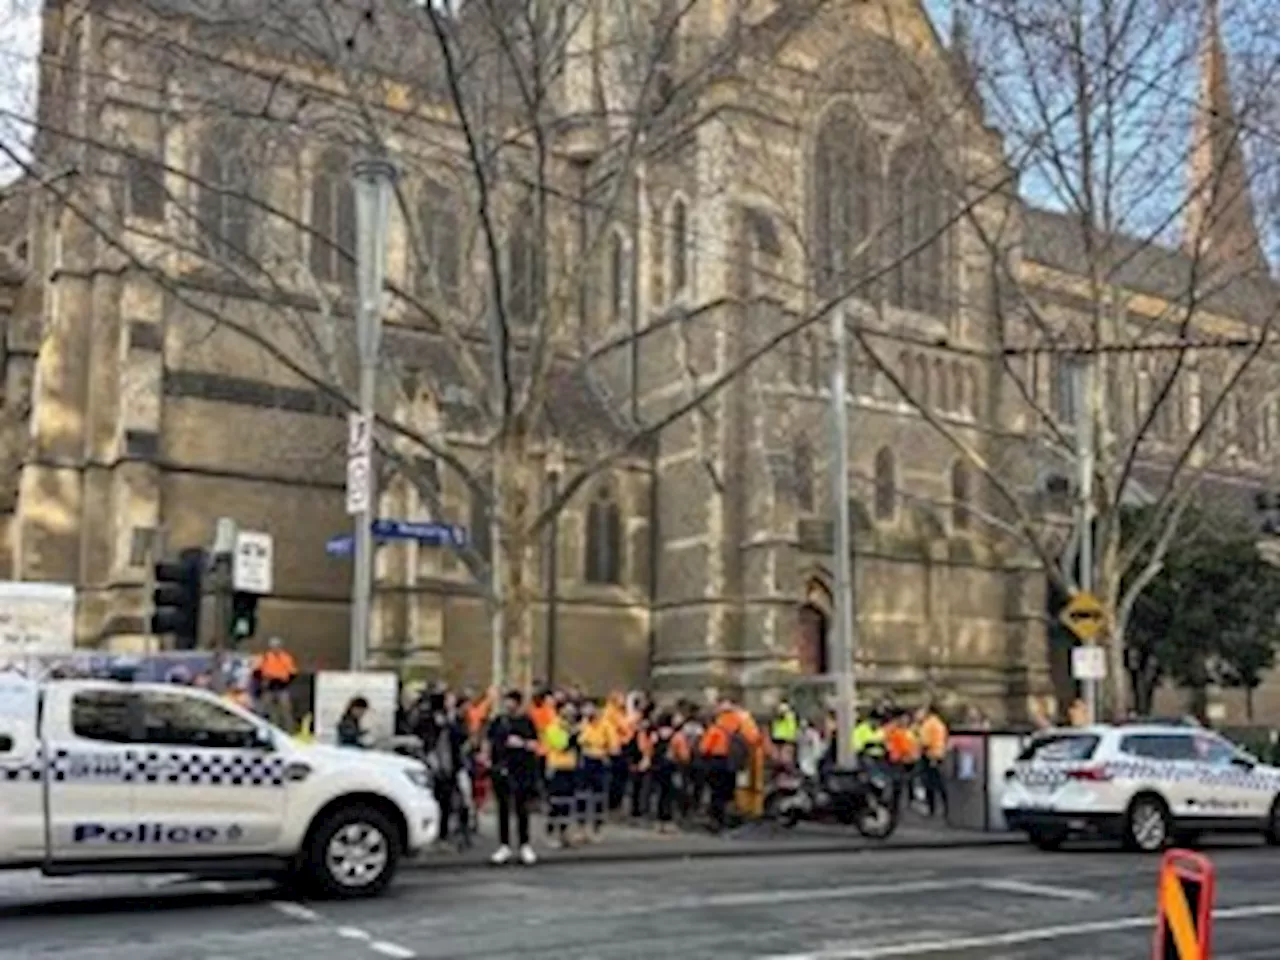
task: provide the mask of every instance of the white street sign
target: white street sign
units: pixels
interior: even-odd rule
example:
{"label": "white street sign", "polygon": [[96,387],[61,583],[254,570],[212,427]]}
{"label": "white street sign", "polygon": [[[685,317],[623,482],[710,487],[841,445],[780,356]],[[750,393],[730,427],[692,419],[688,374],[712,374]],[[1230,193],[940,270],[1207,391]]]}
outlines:
{"label": "white street sign", "polygon": [[356,457],[348,460],[347,465],[346,508],[348,515],[357,515],[362,513],[368,508],[370,496],[369,485],[371,469],[370,457]]}
{"label": "white street sign", "polygon": [[1099,681],[1105,679],[1107,675],[1106,651],[1103,647],[1094,645],[1083,645],[1072,648],[1071,659],[1071,670],[1073,679],[1084,681]]}
{"label": "white street sign", "polygon": [[349,415],[346,486],[346,510],[349,515],[357,515],[363,513],[370,505],[370,481],[372,465],[372,433],[369,420],[355,413]]}
{"label": "white street sign", "polygon": [[348,420],[348,457],[352,458],[360,456],[369,457],[372,452],[372,433],[370,420],[357,413],[350,413]]}
{"label": "white street sign", "polygon": [[238,531],[236,538],[232,572],[233,590],[262,595],[270,594],[273,589],[273,541],[270,534],[254,531]]}

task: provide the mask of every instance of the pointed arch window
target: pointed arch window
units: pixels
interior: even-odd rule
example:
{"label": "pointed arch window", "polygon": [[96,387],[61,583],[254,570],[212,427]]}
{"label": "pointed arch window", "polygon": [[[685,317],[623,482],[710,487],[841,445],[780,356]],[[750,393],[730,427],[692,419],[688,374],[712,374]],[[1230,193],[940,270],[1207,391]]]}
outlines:
{"label": "pointed arch window", "polygon": [[679,296],[687,290],[691,273],[690,264],[690,245],[688,231],[688,207],[683,198],[677,197],[672,201],[668,215],[668,228],[670,240],[669,289],[671,297]]}
{"label": "pointed arch window", "polygon": [[506,280],[507,320],[512,325],[524,327],[532,326],[537,316],[541,294],[541,275],[535,238],[535,225],[534,208],[531,199],[526,199],[515,211],[507,240],[506,260],[507,274]]}
{"label": "pointed arch window", "polygon": [[958,414],[967,414],[970,410],[966,389],[967,379],[967,371],[959,361],[953,361],[950,370],[951,399],[950,404],[952,411]]}
{"label": "pointed arch window", "polygon": [[897,506],[897,489],[896,466],[894,454],[888,447],[880,449],[876,455],[874,470],[874,512],[877,520],[892,520],[896,514]]}
{"label": "pointed arch window", "polygon": [[809,374],[809,387],[816,391],[821,389],[824,384],[824,378],[822,340],[817,333],[810,331],[807,335]]}
{"label": "pointed arch window", "polygon": [[[903,350],[899,356],[899,374],[903,391],[910,397],[914,397],[917,391],[914,378],[916,369],[913,360],[913,356],[910,352]],[[901,397],[900,400],[906,401],[907,397]]]}
{"label": "pointed arch window", "polygon": [[347,159],[341,151],[329,150],[322,154],[316,166],[311,185],[311,210],[310,267],[316,279],[323,282],[338,283],[345,287],[354,287],[356,222],[354,198]]}
{"label": "pointed arch window", "polygon": [[453,191],[429,178],[422,183],[418,203],[418,241],[416,282],[415,286],[419,295],[440,296],[448,302],[456,304],[460,300],[461,278],[461,241],[459,203]]}
{"label": "pointed arch window", "polygon": [[921,355],[917,361],[917,371],[916,378],[918,382],[918,394],[914,399],[920,408],[925,408],[929,407],[931,400],[930,367],[928,359]]}
{"label": "pointed arch window", "polygon": [[821,296],[851,295],[869,298],[869,288],[861,279],[870,275],[875,265],[874,246],[871,242],[881,181],[878,154],[874,141],[850,105],[840,103],[826,114],[815,140],[812,204],[816,285]]}
{"label": "pointed arch window", "polygon": [[951,503],[952,525],[954,530],[960,531],[969,529],[971,520],[971,483],[969,467],[965,462],[958,460],[952,466],[950,479],[951,487]]}
{"label": "pointed arch window", "polygon": [[475,552],[487,562],[492,559],[492,540],[491,517],[487,498],[472,491],[469,507],[469,520],[471,544]]}
{"label": "pointed arch window", "polygon": [[621,561],[622,527],[620,510],[608,488],[601,488],[587,510],[585,549],[585,581],[593,584],[614,585],[622,583],[622,565]]}
{"label": "pointed arch window", "polygon": [[793,455],[793,468],[795,476],[795,490],[797,506],[801,511],[812,511],[814,507],[814,471],[813,452],[807,437],[801,436],[795,440]]}
{"label": "pointed arch window", "polygon": [[934,367],[933,387],[936,407],[940,410],[946,412],[954,409],[951,404],[952,399],[946,363],[941,359],[935,359]]}
{"label": "pointed arch window", "polygon": [[898,150],[891,160],[887,187],[888,221],[886,225],[890,249],[886,251],[891,266],[888,284],[888,299],[892,305],[919,312],[942,314],[944,305],[947,237],[946,230],[948,200],[940,163],[932,151],[910,144]]}
{"label": "pointed arch window", "polygon": [[197,160],[198,180],[197,213],[199,236],[203,247],[210,255],[246,258],[250,255],[251,225],[253,207],[254,179],[251,163],[245,153],[246,144],[244,138],[234,133],[219,129],[207,130]]}
{"label": "pointed arch window", "polygon": [[619,231],[612,231],[609,239],[607,253],[607,296],[608,324],[613,325],[625,322],[629,317],[631,277],[631,263],[627,241]]}

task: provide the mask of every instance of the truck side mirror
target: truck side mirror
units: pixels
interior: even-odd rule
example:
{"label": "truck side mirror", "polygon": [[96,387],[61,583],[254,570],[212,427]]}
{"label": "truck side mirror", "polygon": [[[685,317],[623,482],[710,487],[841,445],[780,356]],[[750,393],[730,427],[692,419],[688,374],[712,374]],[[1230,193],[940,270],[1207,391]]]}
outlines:
{"label": "truck side mirror", "polygon": [[14,747],[14,742],[12,737],[6,734],[0,734],[0,753],[4,753],[11,752]]}

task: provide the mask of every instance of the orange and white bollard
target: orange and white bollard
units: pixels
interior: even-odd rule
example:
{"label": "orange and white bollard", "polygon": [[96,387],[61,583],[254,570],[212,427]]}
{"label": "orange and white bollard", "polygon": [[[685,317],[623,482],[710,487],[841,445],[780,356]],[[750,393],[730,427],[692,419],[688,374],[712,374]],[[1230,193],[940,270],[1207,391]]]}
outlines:
{"label": "orange and white bollard", "polygon": [[1193,852],[1175,849],[1167,852],[1161,862],[1158,884],[1158,909],[1157,926],[1153,948],[1153,960],[1212,960],[1212,922],[1215,891],[1215,868],[1209,859]]}

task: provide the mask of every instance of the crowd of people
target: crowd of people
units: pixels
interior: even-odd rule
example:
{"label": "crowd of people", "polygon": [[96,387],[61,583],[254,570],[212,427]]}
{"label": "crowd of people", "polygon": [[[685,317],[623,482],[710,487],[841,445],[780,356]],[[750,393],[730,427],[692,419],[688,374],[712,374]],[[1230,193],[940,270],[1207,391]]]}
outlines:
{"label": "crowd of people", "polygon": [[[468,844],[476,812],[491,793],[496,807],[499,846],[493,856],[494,863],[537,862],[530,835],[530,812],[537,807],[544,812],[548,839],[555,846],[597,843],[613,818],[652,824],[660,834],[697,823],[719,832],[728,826],[738,781],[751,765],[766,757],[770,767],[792,768],[814,777],[835,758],[835,713],[803,720],[787,701],[779,704],[765,730],[744,707],[725,696],[709,709],[684,700],[662,706],[642,692],[595,699],[576,689],[539,689],[528,699],[519,691],[455,692],[437,684],[401,707],[396,720],[397,734],[414,736],[434,773],[435,792],[442,814],[441,841]],[[861,717],[851,737],[861,760],[889,766],[904,798],[918,788],[932,813],[946,810],[941,765],[948,748],[948,728],[932,705],[913,713],[883,705]],[[359,716],[347,724],[348,742],[358,742]]]}
{"label": "crowd of people", "polygon": [[441,839],[467,837],[474,811],[491,791],[497,808],[499,846],[493,860],[503,864],[518,857],[527,864],[537,861],[530,840],[530,811],[542,807],[550,842],[562,846],[598,842],[610,818],[623,817],[652,822],[658,832],[673,832],[678,822],[704,817],[714,830],[726,827],[738,775],[766,741],[750,714],[726,697],[709,711],[684,702],[661,708],[644,694],[615,694],[601,701],[573,689],[540,690],[527,700],[519,690],[478,696],[433,686],[399,712],[396,732],[416,736],[433,771],[442,817]]}

